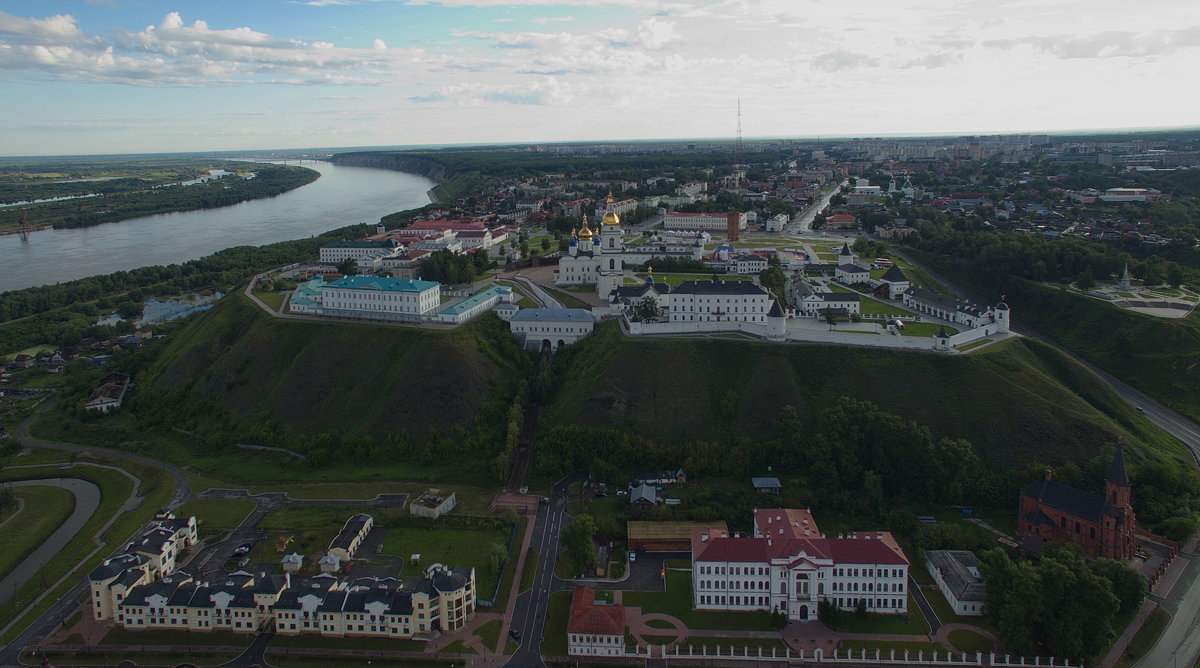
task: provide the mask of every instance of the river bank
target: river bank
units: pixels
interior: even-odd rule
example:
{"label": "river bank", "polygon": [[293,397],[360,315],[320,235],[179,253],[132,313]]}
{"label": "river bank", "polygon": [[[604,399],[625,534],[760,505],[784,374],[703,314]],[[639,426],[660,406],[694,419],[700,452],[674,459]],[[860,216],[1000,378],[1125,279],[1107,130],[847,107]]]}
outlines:
{"label": "river bank", "polygon": [[0,273],[0,292],[48,284],[52,284],[149,266],[178,264],[236,246],[259,246],[284,240],[303,239],[355,223],[374,223],[392,213],[428,205],[432,180],[423,176],[382,168],[352,166],[305,160],[300,165],[321,173],[320,179],[277,196],[247,201],[225,207],[138,217],[118,223],[68,229],[52,228],[24,234],[0,235],[0,257],[4,257],[5,272]]}

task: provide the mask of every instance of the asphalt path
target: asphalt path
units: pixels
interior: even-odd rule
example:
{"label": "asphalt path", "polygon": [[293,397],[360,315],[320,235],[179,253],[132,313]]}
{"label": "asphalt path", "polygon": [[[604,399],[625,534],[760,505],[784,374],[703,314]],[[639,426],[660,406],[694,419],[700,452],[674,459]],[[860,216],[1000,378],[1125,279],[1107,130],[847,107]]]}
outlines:
{"label": "asphalt path", "polygon": [[519,595],[509,629],[518,633],[520,647],[509,660],[507,665],[525,668],[545,668],[539,652],[544,632],[550,594],[567,589],[568,585],[555,577],[554,570],[559,548],[559,539],[563,525],[566,519],[565,508],[568,502],[567,487],[573,480],[586,478],[586,473],[577,473],[563,479],[554,485],[549,503],[540,504],[537,514],[536,533],[530,547],[538,551],[533,586]]}
{"label": "asphalt path", "polygon": [[785,230],[787,234],[799,235],[803,235],[811,232],[811,225],[814,220],[816,215],[827,208],[832,197],[839,193],[848,183],[848,181],[842,181],[835,188],[808,207],[799,217],[791,222]]}
{"label": "asphalt path", "polygon": [[70,491],[76,497],[74,510],[61,525],[39,546],[24,560],[13,569],[0,583],[0,606],[8,602],[19,588],[35,576],[38,571],[61,551],[75,536],[89,520],[99,506],[101,495],[100,488],[91,482],[75,478],[50,478],[37,480],[15,481],[9,484],[15,488],[40,486],[57,487]]}
{"label": "asphalt path", "polygon": [[524,285],[531,297],[543,308],[562,308],[563,304],[558,300],[552,296],[539,285],[527,278],[522,276],[519,272],[514,275],[514,279]]}

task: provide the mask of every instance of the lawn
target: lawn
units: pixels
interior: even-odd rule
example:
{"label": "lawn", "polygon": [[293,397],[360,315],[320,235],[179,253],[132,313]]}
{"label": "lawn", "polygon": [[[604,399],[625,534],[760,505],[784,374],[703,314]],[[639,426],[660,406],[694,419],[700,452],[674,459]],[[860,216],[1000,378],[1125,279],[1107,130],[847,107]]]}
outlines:
{"label": "lawn", "polygon": [[[938,330],[943,326],[937,323],[919,322],[905,322],[905,326],[901,331],[902,336],[928,337],[932,337],[937,334]],[[945,326],[946,333],[952,336],[958,333],[957,329],[949,326]]]}
{"label": "lawn", "polygon": [[475,567],[479,597],[488,599],[492,597],[501,574],[492,568],[489,556],[494,546],[506,547],[511,532],[508,528],[496,529],[445,527],[434,524],[427,527],[393,527],[388,529],[380,553],[407,558],[413,554],[421,554],[420,565],[405,565],[402,572],[407,575],[419,575],[423,568],[433,563]]}
{"label": "lawn", "polygon": [[[860,311],[862,314],[881,315],[895,315],[907,317],[912,315],[908,310],[893,303],[887,303],[865,296],[860,295]],[[841,293],[852,293],[854,291],[839,285],[830,283],[829,287],[832,292]]]}
{"label": "lawn", "polygon": [[623,601],[626,606],[640,607],[644,613],[658,613],[670,615],[679,619],[691,630],[725,630],[776,631],[780,629],[774,618],[766,611],[738,612],[693,611],[691,597],[690,573],[679,571],[667,571],[667,588],[665,592],[626,591],[623,596]]}
{"label": "lawn", "polygon": [[497,619],[487,622],[476,629],[475,635],[479,637],[486,648],[495,649],[498,641],[502,624],[502,620]]}
{"label": "lawn", "polygon": [[978,347],[980,347],[992,342],[994,339],[987,338],[975,341],[955,348],[961,352],[966,352]]}
{"label": "lawn", "polygon": [[575,297],[562,291],[542,286],[542,287],[548,294],[562,303],[565,308],[576,308],[591,309],[590,305]]}
{"label": "lawn", "polygon": [[195,516],[202,529],[236,529],[255,507],[255,502],[247,500],[229,499],[198,499],[182,505],[176,515],[182,517]]}
{"label": "lawn", "polygon": [[537,306],[536,302],[518,285],[512,282],[501,280],[497,280],[497,284],[505,285],[513,289],[518,296],[518,300],[515,302],[518,307],[525,308],[533,308]]}
{"label": "lawn", "polygon": [[282,293],[273,291],[262,291],[256,290],[251,293],[263,302],[273,311],[278,311],[283,302],[283,297]]}
{"label": "lawn", "polygon": [[135,631],[112,627],[98,643],[104,645],[172,645],[185,646],[196,645],[241,647],[249,645],[254,638],[254,634],[235,634],[229,631],[215,631],[200,633],[178,630],[141,630]]}
{"label": "lawn", "polygon": [[464,641],[460,639],[453,642],[440,650],[440,652],[462,654],[478,654],[477,651],[465,645]]}
{"label": "lawn", "polygon": [[[571,592],[561,591],[551,595],[548,606],[543,638],[540,649],[542,655],[549,656],[565,656],[567,652],[567,632],[566,627],[568,619],[571,601]],[[629,604],[628,599],[625,604]]]}
{"label": "lawn", "polygon": [[[295,552],[309,556],[305,564],[306,568],[313,568],[318,554],[323,553],[348,519],[353,515],[364,512],[365,508],[353,506],[304,506],[288,505],[268,513],[259,524],[259,528],[267,531],[267,538],[257,543],[251,555],[252,561],[265,562],[278,562],[284,554]],[[378,523],[380,518],[378,511],[369,511]]]}
{"label": "lawn", "polygon": [[949,633],[948,638],[951,645],[958,651],[973,654],[977,652],[991,652],[995,649],[992,643],[984,636],[972,631],[966,630],[957,630]]}
{"label": "lawn", "polygon": [[1171,615],[1162,608],[1155,607],[1131,640],[1126,650],[1115,664],[1115,668],[1126,668],[1133,665],[1152,649],[1170,621]]}
{"label": "lawn", "polygon": [[0,577],[5,576],[20,563],[62,524],[75,508],[74,495],[69,491],[55,486],[38,486],[13,488],[14,495],[25,502],[24,508],[3,527],[3,540],[0,544]]}
{"label": "lawn", "polygon": [[838,632],[855,633],[888,634],[927,634],[930,630],[920,612],[911,591],[908,597],[908,614],[891,614],[846,612],[840,616],[836,628]]}

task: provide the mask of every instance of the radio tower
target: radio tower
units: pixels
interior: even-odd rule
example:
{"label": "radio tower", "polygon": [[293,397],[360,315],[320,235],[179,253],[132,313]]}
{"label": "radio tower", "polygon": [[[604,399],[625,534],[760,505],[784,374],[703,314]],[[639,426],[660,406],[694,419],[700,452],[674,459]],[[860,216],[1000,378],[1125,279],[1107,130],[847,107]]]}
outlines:
{"label": "radio tower", "polygon": [[742,168],[745,164],[745,160],[744,147],[742,135],[742,126],[740,106],[740,96],[737,103],[737,130],[735,146],[734,166],[735,170]]}

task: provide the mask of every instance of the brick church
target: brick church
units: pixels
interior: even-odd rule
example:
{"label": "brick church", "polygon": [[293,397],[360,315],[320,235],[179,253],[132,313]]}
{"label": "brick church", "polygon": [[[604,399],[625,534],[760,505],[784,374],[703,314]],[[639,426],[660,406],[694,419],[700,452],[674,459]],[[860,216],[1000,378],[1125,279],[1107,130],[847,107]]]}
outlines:
{"label": "brick church", "polygon": [[1091,558],[1104,557],[1119,560],[1128,560],[1134,557],[1136,546],[1136,520],[1130,504],[1131,489],[1122,449],[1118,449],[1106,479],[1103,497],[1060,484],[1052,480],[1048,471],[1044,480],[1028,484],[1021,490],[1017,529],[1023,548],[1037,553],[1046,542],[1073,543],[1079,546],[1083,554]]}

